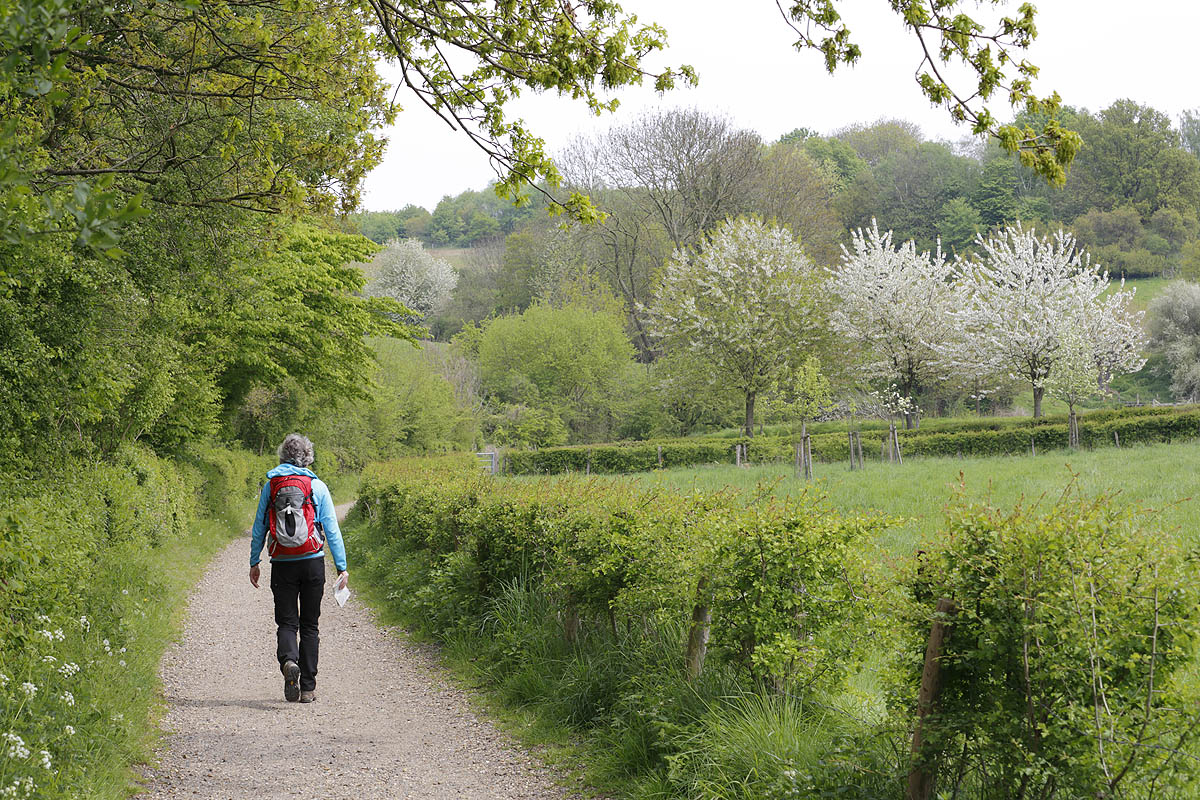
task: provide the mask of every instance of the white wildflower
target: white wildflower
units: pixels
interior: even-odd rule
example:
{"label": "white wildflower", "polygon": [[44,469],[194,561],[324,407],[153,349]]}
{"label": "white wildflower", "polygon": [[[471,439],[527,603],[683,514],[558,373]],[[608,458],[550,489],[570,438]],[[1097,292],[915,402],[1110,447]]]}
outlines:
{"label": "white wildflower", "polygon": [[61,628],[56,628],[53,634],[54,639],[61,642],[65,640],[65,634]]}
{"label": "white wildflower", "polygon": [[118,662],[121,667],[126,667],[126,662],[123,658]]}
{"label": "white wildflower", "polygon": [[76,732],[75,728],[69,724],[64,726],[64,732],[69,736],[74,736]]}
{"label": "white wildflower", "polygon": [[127,589],[123,589],[122,592],[123,595],[129,595],[129,591]]}
{"label": "white wildflower", "polygon": [[51,664],[56,663],[57,659],[51,655],[47,655],[42,658],[43,663],[47,663]]}
{"label": "white wildflower", "polygon": [[8,676],[0,672],[0,688],[3,688],[7,686],[10,680]]}
{"label": "white wildflower", "polygon": [[55,637],[53,631],[43,629],[38,631],[38,634],[44,637],[49,641],[53,641]]}
{"label": "white wildflower", "polygon": [[30,752],[21,737],[10,732],[6,732],[0,735],[0,739],[8,744],[7,755],[8,759],[24,759],[29,757]]}
{"label": "white wildflower", "polygon": [[69,706],[75,706],[75,699],[72,692],[68,691],[64,691],[61,696],[62,700]]}
{"label": "white wildflower", "polygon": [[86,631],[84,632],[90,631],[91,624],[89,619],[85,614],[79,618],[79,622],[82,630]]}
{"label": "white wildflower", "polygon": [[34,684],[30,682],[24,682],[21,687],[27,697],[32,697],[38,692],[38,687]]}
{"label": "white wildflower", "polygon": [[80,670],[79,666],[71,661],[63,664],[59,669],[59,673],[68,678],[72,677],[77,674]]}
{"label": "white wildflower", "polygon": [[44,770],[49,770],[52,768],[52,763],[50,753],[46,750],[41,750],[39,754],[40,756],[40,764]]}
{"label": "white wildflower", "polygon": [[35,616],[35,621],[41,624],[46,625],[50,625],[51,621],[50,617],[40,613]]}

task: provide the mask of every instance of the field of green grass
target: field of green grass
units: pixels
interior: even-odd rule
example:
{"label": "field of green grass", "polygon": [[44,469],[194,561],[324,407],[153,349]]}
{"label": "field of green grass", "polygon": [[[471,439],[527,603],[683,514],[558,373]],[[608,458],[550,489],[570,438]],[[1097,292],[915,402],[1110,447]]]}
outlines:
{"label": "field of green grass", "polygon": [[1149,524],[1166,534],[1177,536],[1189,547],[1200,547],[1200,508],[1194,498],[1200,473],[1200,442],[1193,442],[1072,452],[1059,450],[1045,455],[963,459],[947,458],[913,458],[898,466],[867,461],[865,470],[850,472],[845,464],[815,464],[816,476],[812,485],[794,478],[791,466],[776,465],[748,467],[710,466],[645,473],[631,479],[643,484],[710,491],[728,488],[748,494],[768,491],[779,497],[809,491],[822,493],[833,507],[844,512],[875,511],[904,520],[886,533],[879,543],[884,552],[899,555],[911,553],[921,542],[938,534],[945,506],[959,492],[960,476],[967,498],[989,498],[1002,508],[1022,502],[1054,501],[1074,480],[1087,496],[1108,493],[1149,513]]}

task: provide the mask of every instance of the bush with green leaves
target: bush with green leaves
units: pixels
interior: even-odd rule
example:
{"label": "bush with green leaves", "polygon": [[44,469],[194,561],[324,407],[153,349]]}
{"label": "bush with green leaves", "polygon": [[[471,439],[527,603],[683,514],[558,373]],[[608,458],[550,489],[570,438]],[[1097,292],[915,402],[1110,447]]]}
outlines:
{"label": "bush with green leaves", "polygon": [[[1023,506],[1010,511],[960,501],[950,509],[946,537],[928,552],[907,580],[906,635],[894,699],[903,718],[912,712],[926,654],[926,641],[935,617],[950,626],[941,653],[941,691],[921,725],[924,744],[916,762],[932,772],[937,795],[1000,800],[1067,798],[1174,798],[1195,795],[1198,789],[1195,753],[1200,723],[1193,669],[1200,624],[1196,567],[1167,537],[1144,527],[1145,520],[1106,497],[1087,499],[1070,490],[1050,507]],[[934,613],[938,599],[950,600],[949,612]]]}

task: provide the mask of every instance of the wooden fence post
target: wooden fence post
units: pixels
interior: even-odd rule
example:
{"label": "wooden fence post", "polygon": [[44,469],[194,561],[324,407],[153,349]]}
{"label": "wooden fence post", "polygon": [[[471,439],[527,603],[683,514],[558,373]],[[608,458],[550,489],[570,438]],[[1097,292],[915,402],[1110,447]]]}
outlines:
{"label": "wooden fence post", "polygon": [[855,452],[854,431],[848,431],[849,455],[850,470],[854,472],[855,466]]}
{"label": "wooden fence post", "polygon": [[590,476],[591,471],[592,455],[592,451],[590,448],[587,452],[585,468],[585,475]]}
{"label": "wooden fence post", "polygon": [[861,432],[856,430],[854,433],[855,447],[857,456],[858,466],[860,470],[864,469],[864,465],[861,440]]}
{"label": "wooden fence post", "polygon": [[802,441],[798,441],[794,443],[794,477],[799,478],[801,473],[802,461]]}
{"label": "wooden fence post", "polygon": [[663,468],[663,454],[662,446],[661,444],[657,446],[657,461],[659,469]]}
{"label": "wooden fence post", "polygon": [[918,698],[917,709],[918,719],[914,730],[911,753],[913,761],[908,778],[905,800],[929,800],[932,794],[935,774],[928,762],[924,760],[921,754],[925,720],[934,708],[941,686],[940,661],[943,647],[949,634],[949,622],[944,619],[954,613],[956,604],[951,600],[943,598],[938,600],[935,609],[936,616],[931,626]]}
{"label": "wooden fence post", "polygon": [[902,454],[898,437],[898,430],[894,423],[891,425],[891,435],[895,459],[898,464],[903,464]]}
{"label": "wooden fence post", "polygon": [[695,603],[693,608],[692,623],[689,633],[685,662],[687,681],[692,682],[702,674],[710,632],[711,620],[711,609],[709,605],[708,591],[709,581],[706,577],[698,581]]}
{"label": "wooden fence post", "polygon": [[811,436],[806,433],[803,438],[803,457],[805,473],[805,479],[811,481],[813,478],[813,473],[811,449]]}
{"label": "wooden fence post", "polygon": [[735,465],[739,467],[742,465],[742,444],[735,444]]}
{"label": "wooden fence post", "polygon": [[1120,444],[1119,433],[1120,432],[1114,431],[1114,436],[1115,446],[1120,449]]}
{"label": "wooden fence post", "polygon": [[1030,438],[1031,446],[1031,455],[1036,456],[1036,447],[1035,438],[1032,434]]}

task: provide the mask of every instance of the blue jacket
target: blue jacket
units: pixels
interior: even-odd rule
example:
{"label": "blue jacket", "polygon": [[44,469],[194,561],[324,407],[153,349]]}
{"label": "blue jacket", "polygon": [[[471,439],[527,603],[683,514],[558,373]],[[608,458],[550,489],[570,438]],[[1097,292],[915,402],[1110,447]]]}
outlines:
{"label": "blue jacket", "polygon": [[[265,513],[269,502],[270,492],[269,479],[280,475],[305,475],[312,478],[311,487],[316,506],[316,519],[323,527],[327,543],[337,569],[341,571],[346,569],[346,559],[344,546],[331,494],[326,484],[311,471],[285,462],[265,473],[268,481],[263,487],[251,534],[250,567],[259,563],[267,532]],[[290,561],[324,557],[324,551],[310,554],[290,557],[273,557],[271,561]]]}

